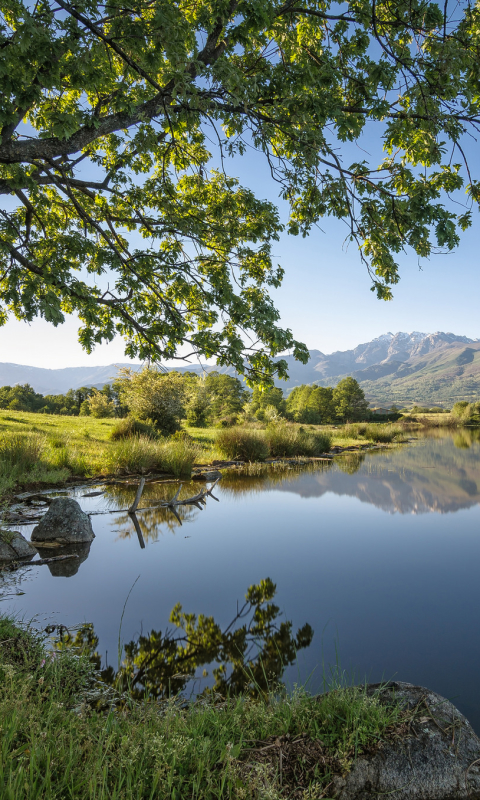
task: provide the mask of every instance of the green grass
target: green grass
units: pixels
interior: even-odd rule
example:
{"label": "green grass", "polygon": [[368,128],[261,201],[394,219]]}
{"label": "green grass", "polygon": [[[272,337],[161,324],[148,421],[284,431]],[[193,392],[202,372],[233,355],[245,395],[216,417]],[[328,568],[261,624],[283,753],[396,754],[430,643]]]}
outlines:
{"label": "green grass", "polygon": [[[303,426],[295,424],[281,424],[266,431],[253,427],[244,426],[235,429],[193,428],[185,427],[188,437],[156,437],[149,426],[140,426],[127,420],[103,419],[36,414],[25,412],[0,412],[0,498],[6,496],[17,488],[37,484],[59,484],[70,476],[95,477],[154,471],[168,472],[177,476],[188,475],[194,463],[209,463],[215,459],[238,457],[247,460],[261,459],[268,455],[289,456],[315,455],[328,449],[328,437],[332,445],[353,446],[380,440],[374,433],[389,427],[381,424],[368,424],[368,434],[359,434],[356,426]],[[222,436],[231,440],[235,430],[242,431],[243,440],[249,439],[254,447],[244,451],[234,446],[221,449]],[[270,445],[267,453],[265,441]],[[133,430],[134,436],[127,436]]]}
{"label": "green grass", "polygon": [[[284,798],[328,798],[332,775],[347,772],[359,754],[375,751],[381,742],[405,729],[406,713],[395,703],[384,705],[377,694],[370,695],[364,687],[349,687],[342,681],[333,685],[334,690],[316,699],[301,688],[290,694],[272,694],[258,701],[242,697],[202,700],[188,704],[176,698],[161,704],[127,701],[118,705],[104,704],[103,711],[93,710],[88,698],[98,694],[92,664],[85,658],[64,650],[52,656],[34,630],[16,624],[12,619],[0,617],[0,797],[4,800],[176,800],[214,800],[240,798],[251,800],[280,800]],[[285,759],[282,776],[279,771],[279,746]]]}

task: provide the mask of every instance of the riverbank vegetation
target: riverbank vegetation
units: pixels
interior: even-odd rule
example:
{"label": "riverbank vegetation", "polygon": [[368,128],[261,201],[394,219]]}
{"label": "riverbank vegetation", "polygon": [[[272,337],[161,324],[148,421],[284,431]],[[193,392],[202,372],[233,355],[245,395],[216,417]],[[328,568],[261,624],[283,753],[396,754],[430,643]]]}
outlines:
{"label": "riverbank vegetation", "polygon": [[192,373],[164,372],[145,367],[139,373],[125,368],[116,381],[102,390],[85,388],[56,399],[63,413],[54,415],[43,406],[32,412],[19,410],[18,405],[37,405],[42,397],[27,386],[0,388],[0,405],[9,406],[0,411],[0,498],[20,486],[36,484],[59,484],[70,477],[87,478],[159,472],[188,477],[195,463],[207,464],[224,458],[248,461],[261,461],[270,458],[319,457],[333,450],[406,441],[407,432],[423,427],[475,425],[480,421],[480,404],[455,403],[451,413],[401,414],[395,410],[391,418],[397,422],[381,422],[369,411],[361,388],[354,379],[347,378],[334,387],[298,386],[285,398],[280,388],[248,391],[239,379],[216,372],[200,377]]}
{"label": "riverbank vegetation", "polygon": [[52,800],[57,797],[137,800],[193,797],[199,800],[248,797],[254,800],[267,799],[328,797],[334,775],[347,774],[358,755],[376,751],[383,741],[391,739],[405,730],[406,716],[397,703],[380,703],[378,692],[369,693],[365,687],[350,687],[342,680],[334,682],[329,693],[315,698],[302,689],[263,692],[255,699],[245,695],[202,697],[188,704],[179,696],[157,703],[136,700],[124,691],[122,699],[106,692],[102,703],[101,680],[89,658],[69,648],[53,652],[36,630],[0,615],[0,718],[3,726],[0,747],[0,795],[7,800]]}
{"label": "riverbank vegetation", "polygon": [[178,476],[189,476],[194,463],[209,464],[215,459],[234,458],[249,461],[260,461],[270,457],[319,456],[336,447],[366,446],[375,442],[400,441],[399,429],[388,425],[304,426],[282,420],[265,424],[256,422],[225,428],[192,428],[186,425],[174,435],[163,436],[151,425],[128,418],[119,420],[32,414],[24,412],[0,413],[0,498],[19,487],[35,484],[59,484],[71,477],[87,478],[153,472],[162,472]]}

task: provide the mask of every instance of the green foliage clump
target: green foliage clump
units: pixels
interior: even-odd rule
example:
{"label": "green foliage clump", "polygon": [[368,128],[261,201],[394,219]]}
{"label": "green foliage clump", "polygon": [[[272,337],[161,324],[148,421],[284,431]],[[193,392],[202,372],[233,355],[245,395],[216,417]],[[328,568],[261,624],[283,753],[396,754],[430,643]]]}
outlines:
{"label": "green foliage clump", "polygon": [[[48,414],[56,414],[68,416],[89,415],[100,418],[114,415],[118,404],[118,399],[112,386],[107,384],[100,390],[88,387],[84,387],[74,390],[70,389],[65,394],[51,395],[43,395],[34,391],[28,383],[23,385],[7,386],[0,387],[0,408],[28,412]],[[97,398],[93,406],[95,413],[91,412],[89,402],[91,397]],[[104,410],[109,413],[96,413]]]}
{"label": "green foliage clump", "polygon": [[339,382],[333,391],[332,401],[335,408],[335,413],[337,418],[342,421],[354,421],[368,418],[369,412],[368,402],[366,401],[364,393],[357,381],[351,377],[347,377]]}
{"label": "green foliage clump", "polygon": [[188,372],[186,378],[187,383],[186,388],[187,400],[185,406],[187,425],[194,427],[204,427],[208,425],[216,425],[220,427],[229,427],[237,423],[239,415],[242,413],[244,405],[250,394],[239,379],[213,370],[200,378]]}
{"label": "green foliage clump", "polygon": [[286,403],[286,409],[288,418],[297,422],[309,424],[323,424],[336,421],[348,422],[369,418],[369,408],[363,391],[355,379],[349,377],[340,381],[335,388],[312,385],[302,385],[294,388],[288,397]]}
{"label": "green foliage clump", "polygon": [[267,388],[254,386],[252,397],[247,407],[247,412],[261,421],[269,422],[276,418],[285,416],[287,406],[281,388],[273,387]]}
{"label": "green foliage clump", "polygon": [[465,424],[480,424],[480,401],[470,403],[466,401],[455,402],[451,412],[453,416]]}
{"label": "green foliage clump", "polygon": [[268,446],[270,455],[274,457],[317,456],[329,451],[331,446],[331,436],[325,432],[321,432],[307,431],[300,427],[286,423],[268,425],[266,432],[266,439]]}
{"label": "green foliage clump", "polygon": [[201,450],[198,445],[187,437],[177,438],[174,437],[161,443],[160,452],[160,462],[162,471],[175,475],[176,477],[185,476],[189,476],[193,465],[199,458]]}
{"label": "green foliage clump", "polygon": [[127,368],[120,370],[120,376],[116,381],[116,385],[121,401],[129,410],[132,416],[143,421],[150,421],[154,424],[158,431],[165,435],[171,434],[180,429],[180,421],[184,413],[185,385],[183,377],[177,372],[164,373],[156,369],[146,366],[139,373]]}
{"label": "green foliage clump", "polygon": [[157,438],[158,434],[154,426],[131,417],[126,417],[119,420],[115,424],[109,433],[109,437],[112,441],[116,441],[140,435],[154,439]]}
{"label": "green foliage clump", "polygon": [[13,487],[18,483],[42,482],[54,482],[64,479],[68,473],[64,468],[48,458],[47,438],[41,434],[35,432],[25,433],[21,432],[17,433],[3,432],[0,436],[0,495]]}
{"label": "green foliage clump", "polygon": [[108,474],[115,475],[134,473],[139,473],[143,474],[151,470],[161,470],[161,449],[159,443],[146,436],[138,435],[117,440],[105,451],[99,465],[100,469]]}
{"label": "green foliage clump", "polygon": [[333,389],[330,387],[324,387],[313,385],[303,385],[295,387],[289,395],[286,402],[286,409],[288,418],[297,422],[308,424],[324,424],[334,421],[336,418],[335,406],[333,402]]}
{"label": "green foliage clump", "polygon": [[152,470],[177,475],[189,475],[192,467],[199,454],[199,448],[196,444],[184,439],[164,439],[154,440],[148,436],[134,435],[126,438],[121,438],[112,443],[105,451],[98,466],[101,470],[114,475],[137,473],[144,474]]}
{"label": "green foliage clump", "polygon": [[263,432],[250,430],[242,427],[234,427],[220,431],[217,436],[215,443],[219,450],[229,459],[237,459],[247,461],[261,461],[268,457],[269,453],[269,449]]}
{"label": "green foliage clump", "polygon": [[95,389],[94,389],[89,397],[85,400],[80,413],[82,413],[83,408],[85,405],[85,412],[89,415],[95,418],[110,418],[115,416],[115,403],[107,395]]}

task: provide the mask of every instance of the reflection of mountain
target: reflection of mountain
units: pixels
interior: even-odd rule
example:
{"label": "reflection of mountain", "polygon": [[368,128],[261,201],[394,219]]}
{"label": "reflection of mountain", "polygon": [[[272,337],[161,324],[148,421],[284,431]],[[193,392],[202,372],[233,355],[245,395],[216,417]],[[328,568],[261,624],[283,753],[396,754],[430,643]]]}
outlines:
{"label": "reflection of mountain", "polygon": [[339,495],[356,497],[362,502],[370,503],[389,513],[444,513],[472,507],[480,502],[480,445],[474,442],[465,449],[466,433],[450,437],[425,439],[412,446],[408,446],[385,452],[369,454],[354,474],[341,471],[341,456],[331,470],[306,474],[275,487],[279,491],[293,492],[303,497],[320,497],[328,492]]}

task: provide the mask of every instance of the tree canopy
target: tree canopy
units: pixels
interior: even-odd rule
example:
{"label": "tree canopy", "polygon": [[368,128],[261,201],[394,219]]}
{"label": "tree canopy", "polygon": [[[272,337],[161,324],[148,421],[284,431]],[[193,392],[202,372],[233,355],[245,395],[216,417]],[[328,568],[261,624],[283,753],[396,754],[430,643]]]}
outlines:
{"label": "tree canopy", "polygon": [[[346,238],[356,242],[379,297],[388,299],[399,276],[396,254],[408,248],[425,258],[436,248],[451,250],[459,241],[459,232],[471,224],[471,207],[480,197],[480,183],[469,173],[464,142],[480,123],[480,9],[478,4],[439,4],[423,0],[349,0],[343,4],[322,0],[201,0],[193,5],[182,0],[135,0],[128,4],[96,0],[3,0],[0,15],[0,192],[6,199],[0,211],[0,322],[11,314],[28,321],[39,315],[56,325],[74,311],[81,318],[80,340],[87,351],[120,333],[126,340],[126,354],[155,361],[185,356],[185,350],[231,365],[254,381],[261,375],[286,374],[286,364],[279,356],[288,349],[305,362],[307,349],[281,326],[269,292],[281,282],[283,269],[272,262],[272,246],[284,227],[274,203],[258,198],[231,175],[236,165],[228,156],[243,156],[250,146],[263,153],[282,198],[289,204],[288,232],[305,235],[327,214],[346,221]],[[384,147],[383,158],[352,148],[366,130]],[[467,191],[462,204],[449,204],[448,196]]]}

